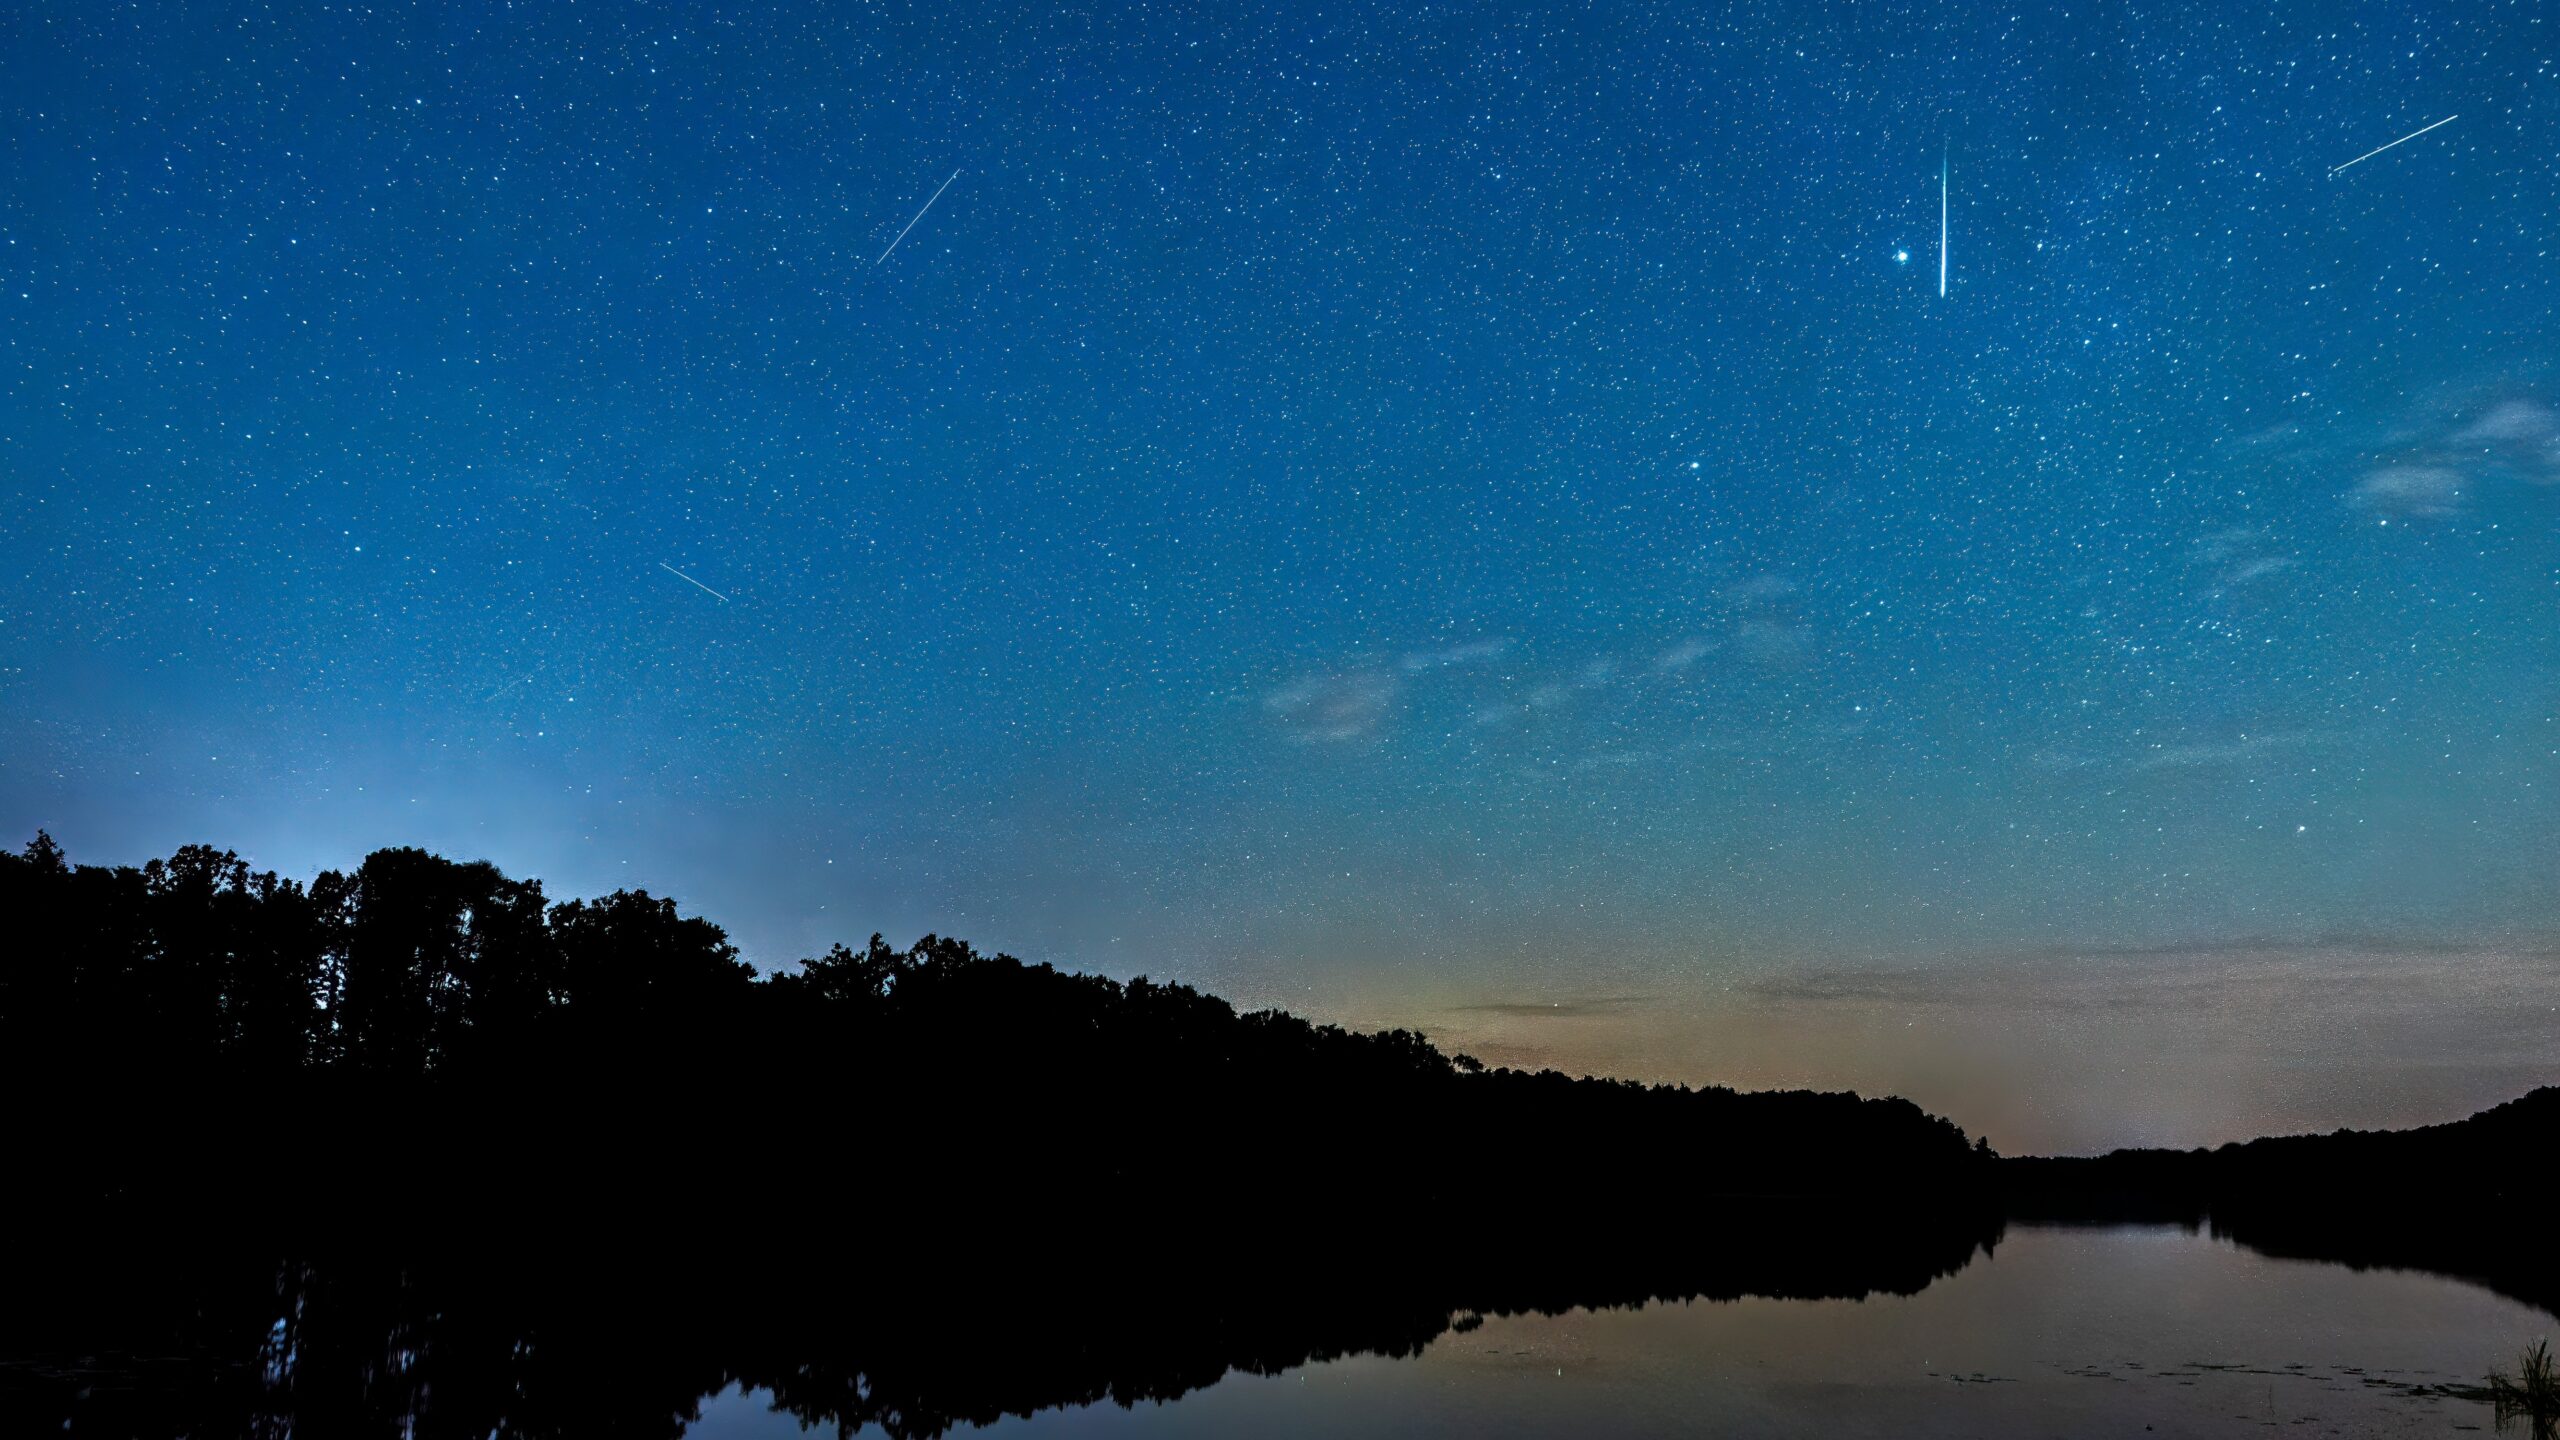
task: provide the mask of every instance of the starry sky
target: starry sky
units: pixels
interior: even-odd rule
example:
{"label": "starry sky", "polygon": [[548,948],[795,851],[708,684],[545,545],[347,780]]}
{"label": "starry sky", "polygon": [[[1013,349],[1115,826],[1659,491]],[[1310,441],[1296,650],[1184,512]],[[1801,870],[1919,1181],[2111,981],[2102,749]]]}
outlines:
{"label": "starry sky", "polygon": [[646,885],[716,918],[767,968],[842,938],[945,932],[1078,968],[1165,977],[1355,1025],[1409,1024],[1489,1058],[1663,1078],[1901,1090],[2013,1149],[2221,1139],[2269,1128],[2445,1119],[2560,1074],[2560,26],[2530,4],[2052,6],[1495,4],[129,6],[32,0],[0,18],[0,832],[52,831],[81,860],[128,863],[203,839],[297,875],[404,842],[542,877],[558,896]]}

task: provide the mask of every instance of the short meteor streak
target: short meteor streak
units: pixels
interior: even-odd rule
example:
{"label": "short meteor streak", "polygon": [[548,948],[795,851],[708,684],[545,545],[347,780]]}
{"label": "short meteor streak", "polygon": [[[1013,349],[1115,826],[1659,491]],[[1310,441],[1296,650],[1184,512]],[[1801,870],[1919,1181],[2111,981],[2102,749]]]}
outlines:
{"label": "short meteor streak", "polygon": [[706,585],[680,570],[664,562],[659,562],[662,568],[718,599],[724,604],[729,602],[729,597]]}
{"label": "short meteor streak", "polygon": [[538,665],[533,669],[497,688],[484,697],[484,703],[492,701],[522,685],[540,673],[542,667]]}
{"label": "short meteor streak", "polygon": [[891,243],[875,261],[875,266],[885,261],[929,210],[948,186],[956,180],[960,170],[956,168],[951,176],[946,179]]}
{"label": "short meteor streak", "polygon": [[2334,175],[2354,165],[2451,122],[2460,117],[2456,114],[2450,115],[2342,164],[2332,167],[2329,173]]}
{"label": "short meteor streak", "polygon": [[1942,204],[1939,280],[1939,294],[1943,299],[1947,292],[1948,266],[1948,224],[1949,204],[1948,163],[1946,151],[1942,148],[1941,200]]}

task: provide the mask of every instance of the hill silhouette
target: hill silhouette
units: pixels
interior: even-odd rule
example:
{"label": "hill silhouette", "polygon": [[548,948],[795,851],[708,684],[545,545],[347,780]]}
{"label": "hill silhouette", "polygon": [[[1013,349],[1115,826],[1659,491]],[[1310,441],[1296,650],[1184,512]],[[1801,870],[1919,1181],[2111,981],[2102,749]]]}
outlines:
{"label": "hill silhouette", "polygon": [[2028,1220],[2170,1220],[2202,1226],[2268,1254],[2456,1274],[2560,1314],[2560,1250],[2546,1234],[2560,1134],[2560,1088],[2543,1087],[2462,1120],[2398,1131],[2337,1130],[2328,1134],[2268,1137],[2191,1150],[2127,1149],[2098,1157],[2006,1158],[1998,1166],[2008,1214]]}

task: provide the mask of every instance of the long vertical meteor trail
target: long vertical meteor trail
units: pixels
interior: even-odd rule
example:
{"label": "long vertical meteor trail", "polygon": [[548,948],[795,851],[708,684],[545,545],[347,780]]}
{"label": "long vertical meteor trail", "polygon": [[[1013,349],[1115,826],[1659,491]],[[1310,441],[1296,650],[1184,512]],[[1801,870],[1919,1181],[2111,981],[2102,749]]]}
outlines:
{"label": "long vertical meteor trail", "polygon": [[1949,211],[1948,164],[1946,151],[1942,148],[1941,197],[1942,205],[1939,280],[1939,294],[1943,299],[1947,292],[1948,266],[1948,215]]}

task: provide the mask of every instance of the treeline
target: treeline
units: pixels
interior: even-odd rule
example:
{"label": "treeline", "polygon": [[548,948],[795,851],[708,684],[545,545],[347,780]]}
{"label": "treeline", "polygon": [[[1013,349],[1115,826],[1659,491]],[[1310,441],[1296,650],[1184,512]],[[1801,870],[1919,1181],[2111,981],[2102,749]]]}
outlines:
{"label": "treeline", "polygon": [[1015,1209],[1119,1219],[1288,1214],[1294,1226],[1377,1216],[1620,1216],[1630,1198],[1819,1194],[1911,1204],[1978,1194],[1989,1158],[1954,1125],[1901,1100],[1657,1086],[1484,1067],[1406,1030],[1361,1035],[1275,1011],[1244,1012],[1185,986],[1071,974],[931,936],[899,949],[876,937],[760,979],[716,926],[643,891],[552,903],[537,883],[407,848],[301,885],[202,846],[138,868],[74,866],[42,835],[17,856],[0,856],[0,902],[18,935],[0,962],[0,1079],[35,1097],[21,1150],[39,1161],[37,1191],[78,1202],[147,1204],[172,1192],[322,1196],[363,1204],[476,1193],[492,1173],[525,1202],[604,1188],[631,1204],[724,1205],[744,1188],[791,1190],[818,1204],[897,1201],[920,1215]]}
{"label": "treeline", "polygon": [[20,934],[0,972],[0,1052],[75,1086],[121,1090],[136,1080],[231,1077],[276,1082],[319,1072],[412,1079],[485,1073],[521,1063],[548,1047],[628,1038],[683,1015],[716,1027],[747,1003],[756,979],[715,925],[679,915],[672,902],[628,891],[593,902],[548,903],[538,882],[510,880],[487,863],[456,863],[413,849],[378,851],[352,874],[324,871],[309,887],[250,868],[233,853],[194,845],[138,868],[75,866],[42,834],[18,857],[0,857],[0,897]]}
{"label": "treeline", "polygon": [[2128,1196],[2203,1196],[2227,1202],[2303,1191],[2324,1192],[2339,1204],[2458,1195],[2468,1203],[2547,1204],[2555,1148],[2560,1148],[2560,1087],[2544,1087],[2458,1121],[2394,1131],[2338,1130],[2325,1134],[2264,1137],[2191,1150],[2126,1149],[2095,1157],[2018,1158],[2003,1162],[2010,1186],[2024,1193],[2087,1193],[2109,1190]]}
{"label": "treeline", "polygon": [[2191,1150],[2120,1150],[2101,1157],[2003,1159],[1998,1167],[2009,1213],[2027,1220],[2173,1220],[2204,1226],[2268,1254],[2434,1271],[2475,1280],[2560,1314],[2560,1247],[2547,1232],[2560,1144],[2560,1088],[2544,1087],[2459,1121],[2396,1131],[2338,1130],[2327,1134],[2268,1137]]}

